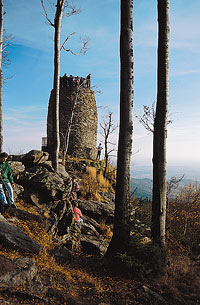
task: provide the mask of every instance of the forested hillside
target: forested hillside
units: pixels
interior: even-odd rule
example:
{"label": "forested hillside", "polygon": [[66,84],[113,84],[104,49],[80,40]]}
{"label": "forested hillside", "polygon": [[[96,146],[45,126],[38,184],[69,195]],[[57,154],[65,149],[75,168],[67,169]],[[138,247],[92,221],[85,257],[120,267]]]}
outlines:
{"label": "forested hillside", "polygon": [[[130,185],[131,190],[131,194],[134,193],[138,198],[145,199],[152,199],[152,180],[148,178],[139,179],[133,178],[131,178]],[[178,191],[183,187],[189,185],[193,183],[197,183],[198,186],[200,183],[199,181],[188,179],[183,178],[178,184],[178,188],[172,192],[174,193],[169,195],[175,197]],[[179,177],[178,174],[177,177]]]}
{"label": "forested hillside", "polygon": [[147,178],[141,179],[131,178],[130,184],[131,194],[133,193],[138,197],[144,199],[151,199],[152,197],[152,180]]}

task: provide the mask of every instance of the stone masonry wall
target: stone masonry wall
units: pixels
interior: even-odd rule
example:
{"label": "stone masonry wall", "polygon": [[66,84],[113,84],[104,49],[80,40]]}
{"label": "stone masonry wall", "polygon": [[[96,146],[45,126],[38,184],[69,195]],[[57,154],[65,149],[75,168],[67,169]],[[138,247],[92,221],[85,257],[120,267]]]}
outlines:
{"label": "stone masonry wall", "polygon": [[[62,151],[64,144],[65,138],[68,126],[71,116],[74,102],[77,97],[76,105],[74,109],[74,113],[69,140],[69,144],[67,153],[71,156],[92,159],[96,159],[97,125],[97,110],[95,97],[94,93],[90,88],[90,83],[86,80],[82,79],[83,83],[79,86],[76,79],[72,78],[68,78],[66,82],[66,76],[62,76],[60,82],[60,128],[60,147]],[[49,102],[47,122],[47,150],[51,146],[52,132],[52,113],[53,109],[52,104],[53,91],[52,90]]]}

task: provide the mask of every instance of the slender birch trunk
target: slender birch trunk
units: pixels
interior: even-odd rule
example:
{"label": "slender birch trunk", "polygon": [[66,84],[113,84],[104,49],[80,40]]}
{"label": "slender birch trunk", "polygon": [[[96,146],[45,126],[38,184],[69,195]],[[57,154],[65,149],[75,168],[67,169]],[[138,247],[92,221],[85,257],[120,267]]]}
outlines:
{"label": "slender birch trunk", "polygon": [[59,104],[60,82],[60,39],[61,29],[62,17],[64,8],[65,0],[58,0],[57,2],[56,15],[55,13],[54,24],[55,31],[54,40],[54,71],[53,92],[54,103],[53,116],[53,140],[52,161],[52,165],[55,170],[59,169],[58,168],[58,162],[60,145],[59,126]]}

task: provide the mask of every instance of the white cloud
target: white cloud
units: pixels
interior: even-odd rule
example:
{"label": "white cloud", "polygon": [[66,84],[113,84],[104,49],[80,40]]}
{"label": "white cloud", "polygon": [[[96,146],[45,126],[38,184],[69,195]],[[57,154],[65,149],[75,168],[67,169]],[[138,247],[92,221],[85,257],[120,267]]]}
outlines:
{"label": "white cloud", "polygon": [[185,69],[186,70],[178,71],[174,71],[176,72],[172,71],[172,75],[175,76],[181,76],[193,74],[200,74],[200,69],[193,69],[189,70]]}
{"label": "white cloud", "polygon": [[28,107],[16,108],[9,109],[7,113],[3,117],[3,144],[4,150],[9,151],[9,153],[13,153],[26,152],[32,149],[41,149],[41,139],[46,133],[46,118],[44,114],[44,110],[47,110],[43,107],[27,106]]}
{"label": "white cloud", "polygon": [[12,154],[25,153],[33,149],[41,149],[41,140],[43,136],[45,136],[46,133],[44,129],[44,124],[40,126],[35,125],[37,126],[32,127],[28,125],[27,125],[25,129],[23,126],[18,126],[12,127],[6,126],[4,131],[3,140],[3,146],[5,151],[7,151]]}
{"label": "white cloud", "polygon": [[191,14],[184,14],[184,17],[183,15],[179,13],[174,11],[172,17],[171,15],[170,30],[170,44],[172,48],[175,48],[188,49],[193,52],[200,52],[200,43],[199,39],[200,33],[200,20],[198,14],[197,16],[193,10],[192,16]]}

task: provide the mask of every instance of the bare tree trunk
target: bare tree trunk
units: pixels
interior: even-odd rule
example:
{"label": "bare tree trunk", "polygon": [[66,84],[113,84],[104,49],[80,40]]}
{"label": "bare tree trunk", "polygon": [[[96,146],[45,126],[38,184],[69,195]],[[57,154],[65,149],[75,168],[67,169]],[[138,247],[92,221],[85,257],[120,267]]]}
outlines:
{"label": "bare tree trunk", "polygon": [[112,116],[112,112],[109,112],[108,116],[104,118],[103,122],[101,123],[100,124],[101,129],[102,127],[103,133],[101,133],[101,134],[104,139],[105,157],[105,165],[103,174],[105,178],[107,174],[107,172],[109,161],[109,157],[112,151],[113,153],[114,149],[109,149],[108,146],[110,144],[115,145],[108,140],[110,135],[115,131],[117,127],[118,126],[113,124]]}
{"label": "bare tree trunk", "polygon": [[153,146],[153,189],[152,212],[152,235],[153,241],[157,243],[161,246],[165,247],[165,233],[166,211],[166,193],[167,189],[166,174],[166,149],[167,127],[168,104],[169,86],[169,0],[158,0],[158,56],[157,79],[157,98],[156,113],[154,125]]}
{"label": "bare tree trunk", "polygon": [[130,187],[130,165],[132,149],[132,144],[133,122],[132,118],[133,102],[133,0],[121,0],[121,24],[120,47],[121,70],[120,75],[120,120],[119,137],[118,148],[117,171],[116,191],[115,202],[115,212],[113,236],[106,255],[111,257],[117,253],[124,253],[129,245],[130,235],[129,217]]}
{"label": "bare tree trunk", "polygon": [[[104,177],[106,177],[107,170],[108,166],[108,156],[109,158],[108,153],[108,140],[110,125],[110,120],[109,122],[108,133],[106,134],[104,139],[105,155],[105,166],[103,174]],[[110,115],[109,118],[110,119],[111,119]]]}
{"label": "bare tree trunk", "polygon": [[110,134],[112,125],[112,113],[110,112],[108,116],[108,121],[107,125],[105,122],[105,126],[104,126],[100,124],[101,128],[102,127],[104,131],[104,139],[105,155],[105,166],[103,174],[105,178],[106,176],[108,164],[108,160],[109,156],[108,151],[108,138]]}
{"label": "bare tree trunk", "polygon": [[54,37],[54,71],[53,92],[54,103],[53,116],[53,140],[52,161],[52,165],[55,170],[59,169],[58,168],[58,162],[60,145],[59,126],[59,103],[60,81],[60,38],[61,28],[62,16],[64,8],[65,0],[58,0],[57,2],[55,18],[54,19],[55,34]]}
{"label": "bare tree trunk", "polygon": [[2,152],[3,148],[3,122],[2,124],[3,118],[3,82],[2,63],[3,43],[3,0],[0,0],[0,152]]}

